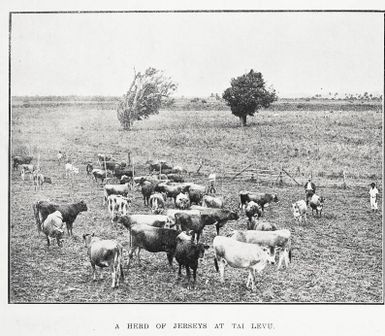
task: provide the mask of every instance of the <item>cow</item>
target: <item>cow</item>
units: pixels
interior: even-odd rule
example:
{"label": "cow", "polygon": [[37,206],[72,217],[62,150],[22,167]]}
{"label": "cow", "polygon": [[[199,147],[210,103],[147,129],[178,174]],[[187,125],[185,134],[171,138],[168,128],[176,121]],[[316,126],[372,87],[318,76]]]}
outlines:
{"label": "cow", "polygon": [[109,169],[113,171],[113,174],[116,178],[121,179],[124,175],[130,178],[131,178],[134,176],[134,172],[130,169],[124,169],[124,167],[120,166],[120,164],[115,163],[115,166],[109,165],[107,165],[107,169]]}
{"label": "cow", "polygon": [[271,231],[248,230],[246,231],[234,231],[231,238],[241,242],[260,245],[269,247],[271,252],[275,256],[277,248],[278,249],[282,250],[279,257],[278,270],[281,266],[283,260],[285,263],[286,269],[291,261],[291,236],[290,231],[286,229]]}
{"label": "cow", "polygon": [[205,225],[202,220],[200,212],[199,214],[194,214],[182,212],[178,212],[180,213],[175,213],[175,222],[176,228],[177,230],[188,231],[192,231],[194,232],[193,239],[194,240],[196,233],[196,241],[199,242],[200,237],[205,226]]}
{"label": "cow", "polygon": [[127,228],[137,224],[163,228],[169,228],[173,222],[168,216],[164,215],[158,215],[138,214],[133,214],[129,215],[119,215],[114,217],[114,221],[123,224]]}
{"label": "cow", "polygon": [[302,222],[302,219],[304,219],[305,224],[307,220],[307,207],[306,202],[305,200],[301,200],[292,204],[292,208],[294,219],[300,223]]}
{"label": "cow", "polygon": [[130,190],[129,183],[125,183],[127,184],[117,184],[119,185],[113,184],[107,184],[104,186],[104,190],[103,205],[105,205],[107,200],[107,198],[108,196],[113,194],[116,195],[121,195],[125,197],[126,197]]}
{"label": "cow", "polygon": [[316,187],[314,183],[312,182],[312,178],[313,177],[309,176],[308,182],[305,183],[304,188],[305,192],[306,204],[308,207],[310,200],[315,193],[316,191]]}
{"label": "cow", "polygon": [[220,271],[221,281],[224,284],[224,269],[226,265],[236,268],[247,268],[249,272],[246,286],[248,289],[251,282],[251,290],[254,291],[255,287],[255,272],[261,273],[268,263],[275,264],[275,259],[268,248],[252,244],[237,241],[231,238],[220,236],[216,236],[214,239],[213,244],[215,255],[214,260],[216,271]]}
{"label": "cow", "polygon": [[180,182],[180,183],[184,182],[184,177],[182,175],[175,173],[171,173],[166,175],[168,180],[175,182]]}
{"label": "cow", "polygon": [[223,198],[219,197],[215,197],[208,195],[204,195],[202,201],[202,205],[203,207],[214,208],[223,208],[224,204]]}
{"label": "cow", "polygon": [[[198,260],[202,260],[204,256],[205,251],[210,247],[200,243],[196,244],[190,239],[186,238],[186,234],[183,232],[177,236],[177,243],[175,251],[175,258],[179,264],[178,279],[182,276],[181,270],[183,266],[186,268],[186,273],[188,281],[188,289],[195,288],[196,281],[196,277],[198,265]],[[191,286],[191,276],[190,267],[193,272],[193,282]]]}
{"label": "cow", "polygon": [[170,219],[172,223],[171,227],[172,226],[175,225],[175,220],[176,222],[175,215],[175,214],[180,213],[192,214],[196,215],[200,215],[200,211],[198,210],[191,210],[173,209],[167,209],[166,214]]}
{"label": "cow", "polygon": [[321,196],[314,194],[311,198],[309,203],[310,207],[312,210],[312,215],[314,215],[314,210],[316,211],[316,215],[320,217],[322,216],[322,212],[324,204],[325,198]]}
{"label": "cow", "polygon": [[22,164],[20,165],[19,166],[20,170],[20,174],[23,181],[25,180],[25,175],[28,174],[29,174],[31,180],[33,178],[33,174],[36,170],[37,172],[37,167],[35,165],[31,164]]}
{"label": "cow", "polygon": [[77,168],[72,164],[68,162],[65,165],[65,176],[66,178],[71,177],[75,174],[77,174],[79,173],[79,169]]}
{"label": "cow", "polygon": [[111,223],[115,217],[115,213],[117,212],[119,214],[123,215],[127,215],[128,213],[128,209],[131,204],[131,200],[121,195],[109,195],[107,199],[107,205],[109,212],[111,216]]}
{"label": "cow", "polygon": [[257,219],[261,217],[262,215],[262,210],[261,206],[257,203],[253,201],[249,201],[247,205],[246,204],[245,213],[248,219],[247,228],[249,231],[253,225],[254,227],[253,220],[253,219],[257,218]]}
{"label": "cow", "polygon": [[159,172],[163,172],[164,170],[168,171],[172,172],[171,171],[173,167],[168,164],[164,161],[155,162],[151,160],[149,160],[145,163],[149,165],[149,170],[150,174],[154,171]]}
{"label": "cow", "polygon": [[186,192],[186,191],[189,187],[189,185],[178,183],[169,183],[163,182],[159,183],[154,187],[154,191],[157,192],[165,192],[168,198],[173,198],[174,202],[175,203],[177,195],[182,192]]}
{"label": "cow", "polygon": [[229,220],[235,220],[239,219],[239,216],[237,212],[225,209],[207,208],[199,206],[191,206],[191,210],[199,210],[201,214],[202,222],[204,226],[208,225],[212,225],[215,224],[216,230],[217,235],[219,235],[219,229],[224,226],[227,222]]}
{"label": "cow", "polygon": [[123,224],[130,232],[130,246],[128,266],[129,268],[132,257],[136,250],[138,250],[137,256],[139,265],[140,265],[140,251],[142,248],[150,252],[166,252],[167,258],[170,266],[172,267],[173,260],[177,243],[176,239],[180,232],[172,229],[166,228],[156,227],[144,224],[139,224],[134,221],[128,221],[126,215],[118,218],[117,222]]}
{"label": "cow", "polygon": [[278,198],[276,194],[262,193],[253,193],[245,191],[242,191],[239,193],[240,197],[240,209],[245,208],[248,202],[253,201],[257,203],[261,206],[262,210],[262,217],[264,213],[265,206],[273,202],[278,202]]}
{"label": "cow", "polygon": [[181,209],[188,209],[190,206],[190,200],[188,195],[184,193],[181,192],[176,196],[175,203],[176,208]]}
{"label": "cow", "polygon": [[[117,242],[113,240],[102,240],[93,234],[83,234],[83,240],[87,249],[87,253],[89,257],[92,269],[93,280],[96,281],[96,266],[102,268],[106,267],[110,267],[111,271],[112,279],[112,283],[111,287],[114,288],[118,287],[120,283],[120,279],[124,282],[124,276],[122,264],[123,250],[122,246]],[[100,276],[101,280],[103,277],[101,271]]]}
{"label": "cow", "polygon": [[192,185],[188,186],[188,192],[190,199],[191,204],[193,204],[200,205],[202,201],[204,195],[206,191],[206,187],[202,185],[194,184],[190,184]]}
{"label": "cow", "polygon": [[47,245],[50,246],[50,238],[55,238],[59,247],[61,247],[63,242],[63,238],[64,231],[62,230],[63,226],[63,217],[60,211],[55,211],[47,216],[47,217],[44,221],[41,226],[41,230],[46,236],[47,241]]}
{"label": "cow", "polygon": [[165,209],[166,195],[162,193],[153,193],[149,198],[149,204],[151,208],[151,212],[155,214],[160,214]]}
{"label": "cow", "polygon": [[157,185],[150,181],[149,181],[144,178],[142,178],[139,183],[139,184],[141,188],[141,192],[143,196],[144,205],[147,206],[149,205],[149,201],[150,197],[154,192],[154,190],[156,186]]}
{"label": "cow", "polygon": [[66,204],[61,205],[47,201],[37,201],[34,206],[34,211],[36,211],[35,216],[38,227],[42,224],[49,214],[54,213],[52,212],[58,211],[62,214],[63,220],[66,224],[67,231],[68,235],[72,235],[72,231],[73,223],[80,212],[83,212],[88,210],[86,203],[82,201],[76,203]]}
{"label": "cow", "polygon": [[52,182],[51,178],[45,176],[41,173],[35,172],[33,175],[33,183],[35,187],[35,191],[36,191],[40,188],[41,189],[43,189],[43,184],[45,183],[52,184]]}
{"label": "cow", "polygon": [[269,231],[276,231],[277,229],[277,228],[276,224],[268,222],[261,220],[263,221],[256,220],[255,217],[253,217],[250,224],[248,222],[247,230]]}
{"label": "cow", "polygon": [[105,179],[109,178],[107,177],[112,177],[112,172],[108,170],[106,171],[102,169],[94,169],[91,171],[91,175],[92,175],[95,182],[98,183],[98,180],[100,180],[102,184],[103,183]]}
{"label": "cow", "polygon": [[105,161],[109,161],[111,160],[111,156],[105,155],[107,154],[99,154],[101,153],[97,154],[97,158],[100,166],[102,166],[102,163]]}
{"label": "cow", "polygon": [[24,164],[30,164],[33,159],[33,157],[31,156],[20,155],[16,155],[12,157],[13,163],[13,168],[16,169],[17,169],[19,165]]}

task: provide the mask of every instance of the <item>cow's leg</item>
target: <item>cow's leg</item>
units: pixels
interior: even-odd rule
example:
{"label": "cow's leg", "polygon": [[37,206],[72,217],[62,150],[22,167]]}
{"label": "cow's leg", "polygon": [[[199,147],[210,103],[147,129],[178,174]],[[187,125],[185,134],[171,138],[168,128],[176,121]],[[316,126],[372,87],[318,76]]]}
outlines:
{"label": "cow's leg", "polygon": [[252,281],[251,278],[252,280],[253,269],[251,268],[250,267],[249,272],[246,284],[246,288],[249,288],[250,282]]}
{"label": "cow's leg", "polygon": [[217,235],[219,235],[220,225],[220,223],[218,222],[216,222],[215,227],[216,227],[216,231]]}
{"label": "cow's leg", "polygon": [[138,247],[137,256],[139,266],[141,266],[140,253],[141,249],[142,248]]}
{"label": "cow's leg", "polygon": [[279,254],[279,260],[277,270],[280,269],[282,262],[285,256],[284,255],[285,251],[284,253],[285,250],[281,250]]}
{"label": "cow's leg", "polygon": [[48,246],[50,246],[50,241],[48,235],[46,235],[47,243]]}
{"label": "cow's leg", "polygon": [[91,263],[92,269],[92,275],[93,281],[96,281],[96,269],[95,264]]}
{"label": "cow's leg", "polygon": [[223,259],[221,258],[218,263],[220,275],[221,281],[223,283],[225,282],[224,275],[225,263]]}
{"label": "cow's leg", "polygon": [[186,267],[186,273],[188,281],[188,283],[187,288],[190,289],[191,289],[191,274],[190,269],[188,265],[184,266]]}
{"label": "cow's leg", "polygon": [[289,257],[289,252],[285,247],[285,266],[287,269],[290,262]]}
{"label": "cow's leg", "polygon": [[183,265],[179,264],[178,275],[177,276],[177,280],[181,280],[180,279],[182,275],[182,266]]}
{"label": "cow's leg", "polygon": [[[196,242],[199,243],[199,241],[202,231],[198,231],[197,233]],[[193,239],[194,241],[194,238]]]}
{"label": "cow's leg", "polygon": [[116,287],[117,279],[116,266],[114,262],[113,263],[111,266],[112,271],[111,273],[112,279],[112,283],[111,287],[114,288]]}
{"label": "cow's leg", "polygon": [[197,271],[197,267],[194,267],[193,270],[193,283],[192,288],[195,288],[196,280]]}
{"label": "cow's leg", "polygon": [[172,266],[174,255],[172,252],[167,252],[167,258],[170,266],[172,269]]}
{"label": "cow's leg", "polygon": [[130,266],[131,260],[136,249],[136,247],[131,247],[129,251],[128,258],[127,268],[131,267]]}

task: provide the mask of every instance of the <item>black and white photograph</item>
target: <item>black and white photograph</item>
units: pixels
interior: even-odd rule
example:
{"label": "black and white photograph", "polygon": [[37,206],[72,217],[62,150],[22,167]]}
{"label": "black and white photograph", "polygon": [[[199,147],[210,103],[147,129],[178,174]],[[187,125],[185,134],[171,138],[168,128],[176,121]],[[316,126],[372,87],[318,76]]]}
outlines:
{"label": "black and white photograph", "polygon": [[[119,304],[116,308],[135,310],[135,306],[163,309],[159,304],[178,304],[185,311],[197,304],[205,304],[205,309],[236,304],[249,309],[296,304],[305,307],[339,305],[383,305],[383,112],[384,90],[384,12],[380,10],[342,11],[296,10],[130,10],[36,11],[9,11],[9,56],[8,283],[8,305],[45,304],[45,309],[61,304]],[[128,335],[155,327],[147,319],[116,321],[110,315],[110,334]],[[226,332],[253,334],[275,328],[273,315],[267,323],[243,323],[223,317],[216,324],[230,323]],[[183,334],[183,329],[214,331],[204,320],[179,320],[168,327]]]}

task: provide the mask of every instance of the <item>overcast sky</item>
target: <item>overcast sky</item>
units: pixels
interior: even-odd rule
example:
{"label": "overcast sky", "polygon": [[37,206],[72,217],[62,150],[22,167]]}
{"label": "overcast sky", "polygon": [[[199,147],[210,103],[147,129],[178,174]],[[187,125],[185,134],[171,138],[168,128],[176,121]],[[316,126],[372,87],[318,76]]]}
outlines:
{"label": "overcast sky", "polygon": [[231,79],[253,69],[262,73],[267,83],[273,85],[281,97],[333,92],[345,93],[382,92],[384,79],[384,19],[381,13],[259,13],[155,13],[147,14],[122,13],[117,14],[15,14],[12,18],[12,95],[122,95],[132,80],[134,67],[140,71],[150,66],[162,69],[178,83],[177,96],[207,96],[211,93],[222,93],[229,85]]}

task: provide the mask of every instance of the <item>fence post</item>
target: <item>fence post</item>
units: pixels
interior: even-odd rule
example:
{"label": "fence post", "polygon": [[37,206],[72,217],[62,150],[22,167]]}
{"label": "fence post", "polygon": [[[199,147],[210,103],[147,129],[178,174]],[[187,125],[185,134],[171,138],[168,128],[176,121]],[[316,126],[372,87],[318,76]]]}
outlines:
{"label": "fence post", "polygon": [[131,163],[132,161],[132,185],[131,189],[134,190],[135,183],[134,179],[135,175],[134,160],[134,159],[133,157]]}

